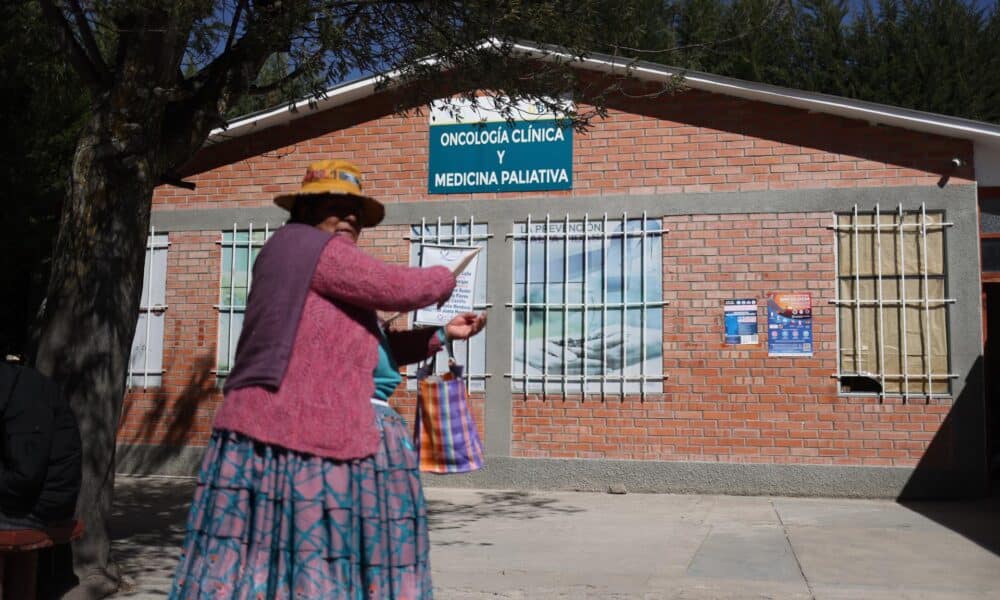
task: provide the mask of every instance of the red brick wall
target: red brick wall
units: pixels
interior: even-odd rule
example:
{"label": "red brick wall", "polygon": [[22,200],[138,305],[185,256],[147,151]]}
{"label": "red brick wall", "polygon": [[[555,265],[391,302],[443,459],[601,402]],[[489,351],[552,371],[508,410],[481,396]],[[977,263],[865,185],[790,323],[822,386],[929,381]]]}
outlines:
{"label": "red brick wall", "polygon": [[[692,91],[658,100],[634,100],[610,110],[609,119],[595,121],[590,132],[574,135],[573,190],[548,195],[591,196],[595,195],[767,190],[803,188],[933,185],[947,172],[953,183],[971,183],[971,167],[949,171],[950,159],[958,156],[971,166],[972,145],[968,142],[887,127],[872,127],[868,123]],[[427,200],[471,201],[537,196],[533,193],[427,195],[428,116],[375,116],[362,118],[355,126],[323,122],[332,118],[323,114],[303,118],[296,126],[276,128],[251,140],[240,138],[210,147],[201,161],[232,154],[237,161],[187,178],[198,185],[195,191],[162,186],[153,200],[158,209],[221,208],[243,206],[269,206],[275,193],[296,190],[309,161],[333,157],[350,157],[365,171],[365,190],[387,203]],[[290,129],[312,136],[287,143]],[[240,156],[240,148],[267,148],[254,155]],[[260,145],[270,137],[277,146]]]}
{"label": "red brick wall", "polygon": [[[830,374],[836,370],[834,312],[827,302],[833,290],[833,240],[823,214],[672,217],[664,220],[671,232],[663,237],[665,298],[672,303],[664,309],[664,372],[669,375],[663,395],[620,399],[514,397],[512,454],[520,456],[886,465],[914,463],[921,456],[950,407],[838,397]],[[549,195],[578,196],[742,191],[805,188],[935,185],[947,174],[951,185],[971,183],[971,168],[948,172],[949,159],[958,156],[973,165],[971,143],[693,91],[661,99],[620,102],[588,132],[574,136],[574,190]],[[211,146],[194,164],[219,166],[187,174],[196,191],[159,187],[153,201],[155,210],[270,206],[275,193],[295,190],[309,161],[349,156],[365,170],[365,190],[387,203],[430,200],[473,201],[538,196],[534,193],[428,196],[427,191],[428,117],[383,116],[378,102],[362,102],[298,120],[295,125]],[[205,444],[212,417],[221,399],[214,377],[220,252],[218,231],[171,234],[167,280],[169,310],[165,316],[164,388],[129,394],[120,439],[124,443]],[[754,293],[761,301],[770,290],[813,291],[817,347],[814,359],[768,359],[765,346],[751,350],[721,349],[721,299]],[[362,243],[380,258],[404,263],[409,259],[404,227],[384,227],[365,233]],[[392,400],[411,421],[414,396],[401,387]],[[480,393],[472,401],[481,428],[484,399]]]}
{"label": "red brick wall", "polygon": [[222,399],[215,377],[218,316],[221,252],[221,232],[176,232],[168,234],[170,245],[167,251],[166,296],[167,309],[164,315],[163,366],[163,387],[146,390],[137,387],[126,396],[119,438],[121,443],[160,443],[172,445],[192,444],[203,445],[207,442],[213,417]]}
{"label": "red brick wall", "polygon": [[[904,404],[898,399],[838,397],[836,382],[829,376],[837,370],[835,310],[827,301],[835,295],[834,240],[828,213],[667,216],[663,244],[664,314],[664,394],[648,394],[645,400],[595,397],[562,399],[533,395],[519,396],[514,400],[512,449],[515,456],[744,462],[873,465],[913,465],[921,458],[950,408],[950,403]],[[759,331],[766,332],[766,294],[771,291],[812,293],[815,354],[812,358],[768,358],[766,344],[747,349],[729,349],[722,342],[723,299],[758,297]]]}

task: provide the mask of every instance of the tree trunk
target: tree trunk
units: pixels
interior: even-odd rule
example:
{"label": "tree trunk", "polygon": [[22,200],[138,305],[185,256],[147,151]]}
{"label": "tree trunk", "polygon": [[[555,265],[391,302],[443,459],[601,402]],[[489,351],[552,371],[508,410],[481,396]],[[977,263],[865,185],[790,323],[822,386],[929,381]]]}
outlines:
{"label": "tree trunk", "polygon": [[36,358],[37,368],[60,382],[78,419],[83,445],[83,481],[76,514],[85,522],[86,534],[72,546],[74,569],[80,583],[66,598],[102,598],[114,592],[120,583],[117,570],[111,561],[108,523],[113,497],[116,436],[125,392],[127,365],[138,313],[154,176],[150,172],[149,152],[135,125],[116,120],[110,109],[96,109],[78,144],[74,159],[70,193],[63,210],[42,319],[42,330]]}

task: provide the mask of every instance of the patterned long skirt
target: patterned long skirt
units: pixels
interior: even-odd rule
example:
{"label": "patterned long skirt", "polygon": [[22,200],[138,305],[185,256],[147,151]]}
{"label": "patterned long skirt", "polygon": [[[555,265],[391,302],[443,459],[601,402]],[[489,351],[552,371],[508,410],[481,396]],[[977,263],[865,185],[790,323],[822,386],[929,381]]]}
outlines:
{"label": "patterned long skirt", "polygon": [[171,587],[171,600],[233,599],[246,600],[337,599],[381,599],[420,600],[432,598],[426,506],[419,478],[417,458],[403,420],[392,408],[374,406],[382,443],[375,457],[339,462],[257,442],[234,432],[214,431],[199,474],[199,483],[188,518],[184,550]]}

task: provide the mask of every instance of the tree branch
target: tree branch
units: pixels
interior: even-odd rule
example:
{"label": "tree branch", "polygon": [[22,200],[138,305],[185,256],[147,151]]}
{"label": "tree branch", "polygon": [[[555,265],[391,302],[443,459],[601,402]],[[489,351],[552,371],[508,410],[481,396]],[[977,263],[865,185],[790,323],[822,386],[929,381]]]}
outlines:
{"label": "tree branch", "polygon": [[615,44],[608,44],[615,52],[621,50],[641,54],[660,54],[678,52],[707,47],[724,45],[742,39],[756,32],[772,21],[784,3],[779,0],[775,0],[767,10],[767,14],[756,23],[751,22],[749,27],[730,37],[706,42],[688,44],[658,49],[644,49]]}
{"label": "tree branch", "polygon": [[307,60],[302,62],[292,72],[269,84],[260,86],[254,85],[249,86],[246,91],[247,94],[258,95],[269,93],[294,80],[305,72],[310,64],[314,63],[321,59],[323,52],[312,54]]}
{"label": "tree branch", "polygon": [[327,6],[330,8],[344,8],[354,6],[392,4],[422,4],[426,2],[426,0],[346,0],[344,1],[338,1],[330,2]]}
{"label": "tree branch", "polygon": [[61,10],[53,4],[52,0],[39,0],[44,17],[55,30],[57,41],[77,73],[86,84],[96,91],[103,91],[106,86],[106,79],[81,46],[75,37],[71,26],[65,18]]}
{"label": "tree branch", "polygon": [[[229,38],[223,51],[196,74],[192,79],[201,85],[198,93],[207,88],[220,88],[236,65],[245,60],[246,48],[253,43],[258,36],[257,29],[254,25],[254,21],[251,17],[248,21],[246,30],[241,38],[234,43]],[[230,29],[231,34],[237,29],[236,22],[241,11],[237,11]]]}
{"label": "tree branch", "polygon": [[110,78],[110,72],[104,60],[85,14],[77,0],[69,0],[69,4],[76,23],[80,38],[82,41],[84,50],[89,54],[90,61],[94,66],[102,75],[102,81],[107,83]]}
{"label": "tree branch", "polygon": [[164,184],[192,191],[196,189],[196,185],[195,183],[183,180],[179,175],[172,171],[167,171],[160,178],[160,182]]}
{"label": "tree branch", "polygon": [[225,50],[229,50],[232,46],[232,43],[235,37],[239,22],[242,16],[243,11],[247,5],[247,0],[240,0],[234,12],[234,15],[226,41]]}
{"label": "tree branch", "polygon": [[[226,100],[233,91],[244,92],[252,85],[247,74],[252,71],[255,75],[274,48],[272,44],[265,43],[263,35],[273,15],[266,15],[259,19],[248,18],[244,34],[189,80],[195,89],[194,93],[171,106],[164,131],[180,135],[168,135],[164,142],[160,157],[167,170],[176,169],[201,147],[212,128],[225,125],[225,121],[220,114],[220,101]],[[280,40],[287,36],[276,35],[271,37]]]}

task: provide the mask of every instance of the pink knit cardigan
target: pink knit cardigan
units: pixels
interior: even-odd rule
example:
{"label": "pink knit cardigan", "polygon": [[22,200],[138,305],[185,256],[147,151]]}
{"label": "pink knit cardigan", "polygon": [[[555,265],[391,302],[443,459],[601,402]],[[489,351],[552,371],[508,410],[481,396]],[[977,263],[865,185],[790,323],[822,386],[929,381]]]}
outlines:
{"label": "pink knit cardigan", "polygon": [[[214,429],[236,431],[259,441],[310,454],[343,460],[367,457],[375,453],[379,437],[370,400],[374,390],[373,371],[378,359],[378,334],[375,310],[410,311],[448,299],[456,282],[447,267],[413,268],[388,264],[365,254],[348,236],[334,236],[322,250],[305,303],[288,367],[278,391],[256,386],[245,387],[229,391],[214,421]],[[388,333],[390,347],[398,365],[423,360],[441,348],[435,328]]]}

